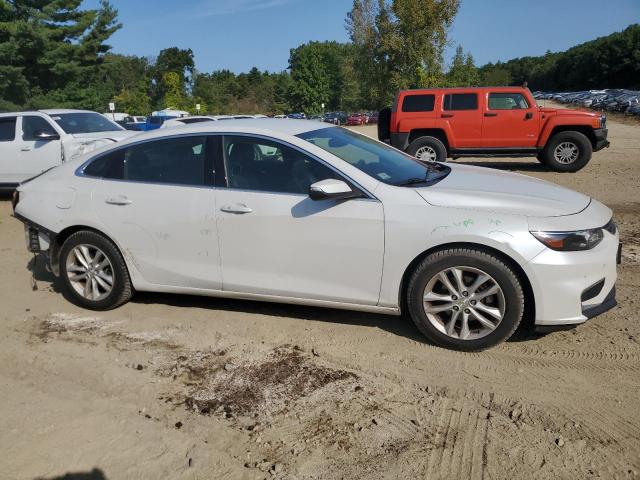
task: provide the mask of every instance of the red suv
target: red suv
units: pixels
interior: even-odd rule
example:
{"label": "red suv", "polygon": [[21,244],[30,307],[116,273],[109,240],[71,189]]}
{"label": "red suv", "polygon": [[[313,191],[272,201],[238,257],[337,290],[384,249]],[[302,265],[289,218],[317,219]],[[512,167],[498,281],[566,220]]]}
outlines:
{"label": "red suv", "polygon": [[607,140],[606,117],[595,113],[572,110],[539,107],[528,89],[517,87],[477,87],[471,88],[453,88],[408,90],[399,92],[392,107],[381,110],[379,114],[378,131],[379,139],[418,158],[426,160],[446,161],[447,157],[457,158],[463,156],[534,156],[553,170],[564,172],[574,172],[582,168],[589,162],[592,152],[610,146]]}

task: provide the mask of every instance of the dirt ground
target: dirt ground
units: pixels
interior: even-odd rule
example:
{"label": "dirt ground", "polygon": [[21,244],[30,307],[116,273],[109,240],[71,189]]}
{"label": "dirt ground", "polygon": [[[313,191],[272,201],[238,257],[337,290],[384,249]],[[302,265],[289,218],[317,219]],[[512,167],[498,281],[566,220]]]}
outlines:
{"label": "dirt ground", "polygon": [[[114,312],[94,313],[75,307],[62,297],[40,258],[35,260],[25,251],[22,224],[12,218],[8,198],[0,201],[0,424],[0,477],[14,479],[228,479],[563,478],[638,478],[640,474],[640,299],[640,126],[610,121],[611,148],[594,154],[592,162],[578,174],[558,174],[547,171],[533,159],[458,160],[532,175],[574,188],[607,203],[615,212],[624,243],[623,263],[619,269],[617,308],[571,331],[539,336],[525,329],[504,345],[482,353],[468,354],[444,350],[426,343],[408,318],[222,299],[143,294]],[[32,291],[31,268],[35,271],[37,289]]]}

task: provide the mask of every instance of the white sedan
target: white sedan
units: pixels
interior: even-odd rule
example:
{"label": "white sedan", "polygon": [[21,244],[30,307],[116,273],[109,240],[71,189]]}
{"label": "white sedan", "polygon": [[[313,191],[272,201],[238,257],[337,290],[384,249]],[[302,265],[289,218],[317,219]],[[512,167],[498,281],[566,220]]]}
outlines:
{"label": "white sedan", "polygon": [[30,251],[47,251],[51,267],[72,300],[87,309],[112,309],[129,300],[136,291],[183,293],[302,304],[399,315],[405,308],[421,332],[436,344],[463,350],[481,350],[508,339],[527,315],[540,327],[576,325],[615,306],[616,263],[619,256],[619,239],[610,208],[584,195],[535,178],[478,167],[421,162],[380,142],[339,127],[298,120],[248,119],[239,121],[210,122],[144,133],[60,166],[20,186],[14,198],[14,216],[24,222]]}

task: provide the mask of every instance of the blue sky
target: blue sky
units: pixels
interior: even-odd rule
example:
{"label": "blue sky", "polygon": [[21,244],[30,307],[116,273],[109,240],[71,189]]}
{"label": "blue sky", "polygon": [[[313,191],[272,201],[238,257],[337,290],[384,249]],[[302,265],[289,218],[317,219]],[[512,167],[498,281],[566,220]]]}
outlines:
{"label": "blue sky", "polygon": [[[114,52],[154,57],[161,49],[174,46],[193,49],[198,70],[206,72],[226,68],[238,73],[256,66],[261,70],[278,71],[286,68],[290,49],[310,40],[325,40],[348,41],[343,22],[352,4],[350,0],[110,0],[118,10],[123,27],[109,40]],[[458,43],[473,54],[478,65],[521,56],[544,54],[545,50],[560,51],[579,43],[620,30],[640,20],[640,0],[463,0],[450,34],[451,47],[447,51],[447,62]],[[98,4],[98,0],[85,0],[83,6],[91,8]]]}

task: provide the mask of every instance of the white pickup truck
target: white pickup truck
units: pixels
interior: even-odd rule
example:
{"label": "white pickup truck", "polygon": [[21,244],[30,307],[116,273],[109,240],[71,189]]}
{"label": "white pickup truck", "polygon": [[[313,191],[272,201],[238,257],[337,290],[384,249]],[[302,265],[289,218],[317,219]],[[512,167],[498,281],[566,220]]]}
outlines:
{"label": "white pickup truck", "polygon": [[80,155],[110,143],[120,141],[138,133],[126,130],[111,120],[96,112],[82,110],[56,109],[11,113],[0,113],[0,190],[12,190],[21,182]]}

